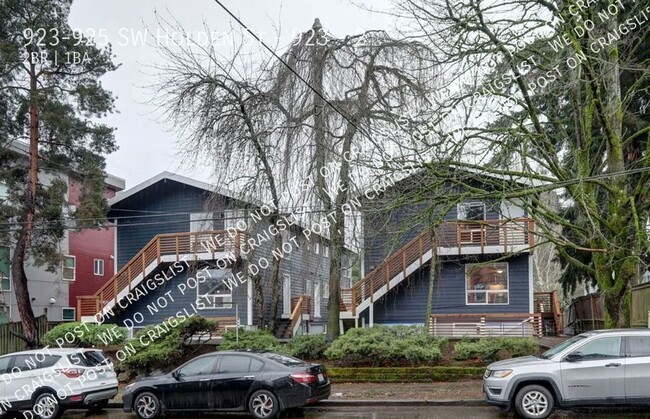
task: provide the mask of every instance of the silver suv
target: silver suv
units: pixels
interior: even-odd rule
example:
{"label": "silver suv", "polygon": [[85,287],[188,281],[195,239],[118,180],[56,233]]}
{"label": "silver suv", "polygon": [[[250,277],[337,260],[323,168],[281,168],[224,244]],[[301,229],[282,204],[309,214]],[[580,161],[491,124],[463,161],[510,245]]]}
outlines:
{"label": "silver suv", "polygon": [[548,417],[555,407],[596,406],[601,405],[650,405],[650,329],[627,329],[595,331],[578,335],[552,348],[540,356],[529,356],[496,362],[489,365],[484,375],[483,388],[488,403],[495,405],[508,412],[514,409],[522,418],[541,419]]}

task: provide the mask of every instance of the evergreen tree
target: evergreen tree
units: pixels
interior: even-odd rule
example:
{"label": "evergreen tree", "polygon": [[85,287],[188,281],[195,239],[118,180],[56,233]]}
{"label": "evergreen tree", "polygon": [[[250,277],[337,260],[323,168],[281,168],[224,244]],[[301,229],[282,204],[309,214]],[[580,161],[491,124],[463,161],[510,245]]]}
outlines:
{"label": "evergreen tree", "polygon": [[[114,129],[97,121],[114,110],[114,99],[111,93],[104,89],[98,79],[106,73],[116,69],[110,45],[100,48],[87,35],[72,30],[68,22],[72,0],[0,0],[0,182],[8,186],[8,198],[0,204],[1,240],[12,245],[11,276],[24,333],[22,337],[29,347],[39,346],[38,335],[24,267],[26,263],[34,263],[53,271],[62,266],[58,246],[66,231],[62,215],[67,185],[61,180],[42,182],[44,172],[63,173],[83,183],[81,202],[76,214],[85,219],[92,218],[101,223],[105,215],[106,205],[104,198],[104,155],[115,150]],[[15,152],[23,148],[26,152]]]}

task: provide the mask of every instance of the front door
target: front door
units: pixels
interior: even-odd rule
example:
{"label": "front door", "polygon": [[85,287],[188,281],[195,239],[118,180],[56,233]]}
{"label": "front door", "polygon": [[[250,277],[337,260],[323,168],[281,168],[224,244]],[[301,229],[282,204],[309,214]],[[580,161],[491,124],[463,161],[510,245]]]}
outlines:
{"label": "front door", "polygon": [[213,408],[214,400],[212,394],[212,388],[215,377],[215,371],[217,355],[211,355],[198,358],[188,362],[177,370],[177,376],[168,384],[164,386],[163,393],[163,401],[166,408],[172,410],[187,410],[208,409]]}
{"label": "front door", "polygon": [[581,353],[582,359],[570,362],[565,359],[561,362],[563,392],[566,396],[567,401],[578,401],[607,402],[625,399],[625,387],[624,380],[626,360],[622,351],[622,337],[601,337],[584,344],[576,349],[575,353]]}
{"label": "front door", "polygon": [[631,402],[650,401],[650,385],[648,385],[650,374],[650,336],[627,336],[627,355],[625,369],[625,389],[626,399]]}
{"label": "front door", "polygon": [[290,275],[286,274],[285,273],[283,281],[283,316],[290,316],[291,312],[291,279]]}
{"label": "front door", "polygon": [[238,355],[222,355],[219,364],[214,389],[215,404],[218,409],[236,409],[242,407],[246,407],[247,396],[253,383],[262,370],[264,363],[258,359],[245,354]]}

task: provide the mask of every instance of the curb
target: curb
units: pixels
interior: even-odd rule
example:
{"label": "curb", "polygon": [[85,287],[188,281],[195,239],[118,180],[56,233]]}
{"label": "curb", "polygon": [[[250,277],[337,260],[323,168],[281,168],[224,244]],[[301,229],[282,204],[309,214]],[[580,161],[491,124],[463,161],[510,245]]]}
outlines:
{"label": "curb", "polygon": [[[490,406],[484,399],[470,399],[468,400],[323,400],[314,405],[307,406],[308,409],[324,409],[350,407],[407,407],[430,406],[460,406],[475,407]],[[108,404],[106,408],[113,409],[121,409],[124,404],[114,402]]]}

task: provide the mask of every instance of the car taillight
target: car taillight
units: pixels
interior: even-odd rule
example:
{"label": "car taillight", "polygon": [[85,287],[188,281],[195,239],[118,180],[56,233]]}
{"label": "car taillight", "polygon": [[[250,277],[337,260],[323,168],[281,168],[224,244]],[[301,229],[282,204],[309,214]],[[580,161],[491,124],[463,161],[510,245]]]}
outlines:
{"label": "car taillight", "polygon": [[65,369],[60,369],[56,371],[60,372],[69,378],[77,378],[84,374],[84,370],[83,369],[75,368],[63,368]]}
{"label": "car taillight", "polygon": [[314,375],[308,373],[303,372],[299,373],[294,373],[289,376],[295,381],[299,383],[308,384],[317,382],[317,377]]}

